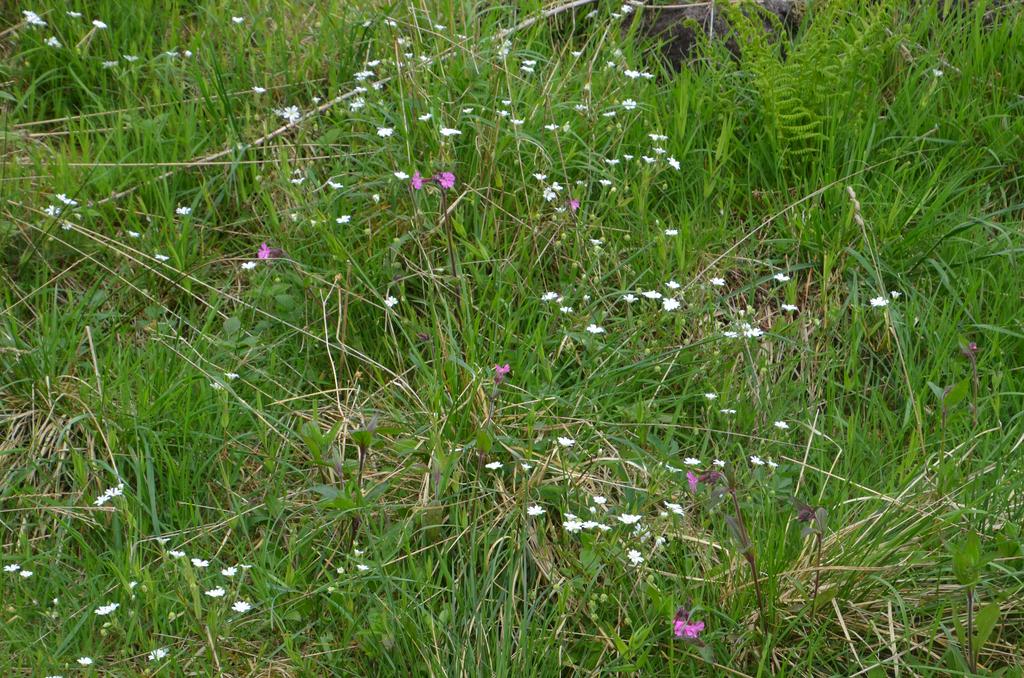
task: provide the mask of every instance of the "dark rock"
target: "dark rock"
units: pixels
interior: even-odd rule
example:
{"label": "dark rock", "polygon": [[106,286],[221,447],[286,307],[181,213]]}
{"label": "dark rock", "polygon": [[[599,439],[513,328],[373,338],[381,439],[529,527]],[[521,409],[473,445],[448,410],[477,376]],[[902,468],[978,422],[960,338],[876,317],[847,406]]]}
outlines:
{"label": "dark rock", "polygon": [[[664,56],[676,69],[690,59],[697,45],[705,36],[724,41],[725,46],[738,58],[740,50],[722,10],[722,6],[730,0],[692,3],[667,1],[661,5],[646,5],[639,18],[641,33],[662,43]],[[759,0],[760,10],[749,8],[743,11],[762,11],[765,30],[774,34],[779,23],[787,31],[792,34],[799,25],[803,14],[804,0]],[[770,15],[774,15],[778,22],[774,21]]]}

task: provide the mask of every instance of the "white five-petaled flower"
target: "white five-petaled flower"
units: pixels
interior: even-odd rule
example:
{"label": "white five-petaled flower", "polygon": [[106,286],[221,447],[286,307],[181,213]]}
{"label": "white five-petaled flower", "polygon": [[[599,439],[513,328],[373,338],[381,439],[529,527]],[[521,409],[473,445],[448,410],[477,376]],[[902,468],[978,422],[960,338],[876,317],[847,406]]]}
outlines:
{"label": "white five-petaled flower", "polygon": [[440,134],[445,137],[457,136],[463,134],[460,130],[452,128],[442,127],[440,129]]}
{"label": "white five-petaled flower", "polygon": [[387,138],[392,136],[394,132],[394,129],[389,127],[382,127],[377,129],[377,135],[382,138]]}
{"label": "white five-petaled flower", "polygon": [[622,102],[622,106],[627,110],[634,110],[637,106],[637,102],[631,99],[627,99]]}
{"label": "white five-petaled flower", "polygon": [[191,562],[193,566],[200,569],[205,568],[209,566],[209,561],[198,558],[191,558]]}
{"label": "white five-petaled flower", "polygon": [[776,281],[783,282],[787,282],[792,278],[788,275],[783,273],[777,273],[773,277]]}
{"label": "white five-petaled flower", "polygon": [[628,551],[627,556],[633,566],[638,566],[645,561],[640,552],[634,549]]}
{"label": "white five-petaled flower", "polygon": [[882,296],[878,296],[870,299],[870,305],[873,307],[884,307],[889,304],[889,300]]}
{"label": "white five-petaled flower", "polygon": [[398,299],[395,297],[390,295],[384,298],[384,302],[387,307],[391,308],[398,304]]}
{"label": "white five-petaled flower", "polygon": [[499,461],[495,461],[489,463],[484,466],[491,470],[497,470],[503,467],[503,463]]}
{"label": "white five-petaled flower", "polygon": [[753,465],[760,466],[764,465],[764,461],[760,457],[756,455],[752,455],[748,458]]}
{"label": "white five-petaled flower", "polygon": [[237,572],[237,567],[233,566],[221,569],[221,574],[226,577],[233,577]]}
{"label": "white five-petaled flower", "polygon": [[167,648],[158,648],[151,651],[148,655],[148,659],[151,661],[158,661],[168,656],[169,652]]}
{"label": "white five-petaled flower", "polygon": [[94,612],[97,616],[106,616],[111,614],[119,607],[119,603],[113,603],[113,602],[101,606],[95,609]]}
{"label": "white five-petaled flower", "polygon": [[206,596],[213,598],[219,598],[225,596],[225,590],[219,586],[215,588],[211,589],[204,592]]}
{"label": "white five-petaled flower", "polygon": [[33,571],[29,570],[24,570],[24,569],[19,572],[19,574],[21,577],[26,579],[32,577],[34,573]]}
{"label": "white five-petaled flower", "polygon": [[606,332],[604,328],[592,323],[592,324],[588,325],[586,329],[587,332],[593,334],[601,334]]}
{"label": "white five-petaled flower", "polygon": [[681,305],[679,301],[675,299],[671,298],[665,298],[662,303],[664,311],[673,311],[678,309]]}
{"label": "white five-petaled flower", "polygon": [[80,657],[76,660],[79,665],[84,666],[88,666],[93,664],[94,662],[91,657],[84,656]]}
{"label": "white five-petaled flower", "polygon": [[94,506],[102,506],[107,502],[115,497],[122,496],[124,487],[123,483],[121,483],[116,486],[105,490],[94,502]]}
{"label": "white five-petaled flower", "polygon": [[575,519],[571,519],[563,522],[563,527],[567,532],[574,533],[581,531],[583,527],[583,523]]}
{"label": "white five-petaled flower", "polygon": [[577,442],[573,439],[568,437],[561,436],[557,438],[558,443],[563,447],[572,447]]}
{"label": "white five-petaled flower", "polygon": [[532,505],[527,508],[528,515],[533,516],[539,516],[545,513],[546,511],[544,508],[538,505]]}
{"label": "white five-petaled flower", "polygon": [[252,606],[248,601],[239,600],[232,604],[232,610],[238,613],[243,613],[247,612],[252,609]]}
{"label": "white five-petaled flower", "polygon": [[624,514],[617,517],[619,521],[626,525],[630,525],[638,523],[643,516],[631,514]]}
{"label": "white five-petaled flower", "polygon": [[168,552],[170,556],[177,559],[177,558],[181,558],[185,556],[185,552],[178,550],[171,550]]}
{"label": "white five-petaled flower", "polygon": [[790,312],[798,312],[798,306],[790,304],[782,304],[781,307],[783,311]]}
{"label": "white five-petaled flower", "polygon": [[175,212],[177,215],[184,216],[190,215],[192,212],[192,208],[187,206],[180,206],[176,208]]}
{"label": "white five-petaled flower", "polygon": [[47,25],[46,21],[41,18],[38,14],[33,11],[27,10],[23,10],[22,13],[27,24],[34,26],[43,27]]}
{"label": "white five-petaled flower", "polygon": [[301,112],[297,106],[290,106],[280,109],[274,109],[275,114],[287,121],[288,123],[293,124],[297,122],[301,117]]}
{"label": "white five-petaled flower", "polygon": [[100,30],[105,29],[108,27],[106,23],[98,19],[94,19],[91,23],[95,27]]}
{"label": "white five-petaled flower", "polygon": [[690,457],[684,459],[684,464],[688,466],[701,466],[701,460],[696,458]]}
{"label": "white five-petaled flower", "polygon": [[782,420],[774,421],[774,425],[776,428],[784,430],[789,428],[789,426],[787,422]]}
{"label": "white five-petaled flower", "polygon": [[759,338],[764,335],[764,331],[758,327],[754,327],[748,324],[744,324],[742,328],[744,338]]}

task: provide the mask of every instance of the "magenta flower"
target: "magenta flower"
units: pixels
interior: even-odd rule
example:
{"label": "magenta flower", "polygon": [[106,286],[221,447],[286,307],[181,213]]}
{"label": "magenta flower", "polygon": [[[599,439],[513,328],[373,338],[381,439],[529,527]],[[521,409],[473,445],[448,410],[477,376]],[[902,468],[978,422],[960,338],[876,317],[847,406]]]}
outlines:
{"label": "magenta flower", "polygon": [[673,625],[674,633],[677,637],[695,640],[699,639],[699,634],[704,630],[705,626],[704,622],[700,621],[691,621],[691,612],[684,607],[680,607],[677,611]]}
{"label": "magenta flower", "polygon": [[688,471],[686,475],[687,480],[691,492],[696,493],[697,491],[699,480],[698,476],[691,471]]}
{"label": "magenta flower", "polygon": [[568,205],[571,212],[577,212],[580,207],[581,202],[577,199],[573,198],[568,201]]}
{"label": "magenta flower", "polygon": [[456,178],[454,174],[450,172],[441,172],[434,176],[434,179],[442,189],[450,189],[454,187]]}
{"label": "magenta flower", "polygon": [[696,622],[691,622],[680,619],[676,619],[674,623],[674,632],[677,637],[692,639],[698,639],[700,633],[704,630],[705,626],[704,622],[700,621]]}
{"label": "magenta flower", "polygon": [[411,188],[414,190],[422,190],[425,181],[419,171],[415,171],[410,181]]}
{"label": "magenta flower", "polygon": [[286,256],[284,250],[274,247],[269,247],[264,241],[261,245],[257,253],[258,258],[267,260],[279,258]]}
{"label": "magenta flower", "polygon": [[505,378],[510,372],[510,365],[506,363],[505,365],[494,365],[495,376],[494,377],[495,385],[499,385],[503,382]]}

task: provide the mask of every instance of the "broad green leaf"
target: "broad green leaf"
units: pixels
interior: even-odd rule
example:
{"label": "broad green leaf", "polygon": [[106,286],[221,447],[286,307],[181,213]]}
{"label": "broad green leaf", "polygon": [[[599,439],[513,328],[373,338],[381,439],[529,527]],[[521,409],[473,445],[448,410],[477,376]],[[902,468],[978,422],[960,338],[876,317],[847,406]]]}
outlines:
{"label": "broad green leaf", "polygon": [[223,323],[223,329],[226,336],[231,337],[239,333],[241,329],[242,324],[240,319],[232,316],[225,319]]}
{"label": "broad green leaf", "polygon": [[970,380],[964,379],[952,387],[946,395],[944,401],[944,406],[948,408],[953,408],[963,401],[969,392],[970,386]]}
{"label": "broad green leaf", "polygon": [[486,455],[491,451],[493,444],[493,440],[489,431],[485,429],[478,430],[476,441],[476,448]]}
{"label": "broad green leaf", "polygon": [[981,608],[975,616],[975,625],[976,631],[975,636],[974,649],[976,653],[986,644],[998,623],[1000,615],[1000,608],[998,604],[993,602]]}

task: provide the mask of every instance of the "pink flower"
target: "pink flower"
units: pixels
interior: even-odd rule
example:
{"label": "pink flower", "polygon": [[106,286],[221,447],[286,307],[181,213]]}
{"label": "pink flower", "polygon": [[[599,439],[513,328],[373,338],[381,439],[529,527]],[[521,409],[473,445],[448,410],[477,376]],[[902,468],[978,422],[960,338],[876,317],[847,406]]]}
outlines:
{"label": "pink flower", "polygon": [[494,365],[495,376],[494,377],[495,385],[499,385],[503,382],[505,378],[510,372],[510,365],[506,363],[505,365]]}
{"label": "pink flower", "polygon": [[677,611],[674,619],[673,628],[675,636],[688,639],[695,640],[699,639],[699,634],[704,630],[705,626],[704,622],[700,621],[691,621],[691,612],[685,607],[680,607]]}
{"label": "pink flower", "polygon": [[700,633],[704,630],[705,626],[704,622],[700,621],[696,622],[691,622],[686,619],[681,619],[677,618],[674,622],[674,632],[677,637],[692,639],[698,639]]}
{"label": "pink flower", "polygon": [[570,211],[575,212],[579,209],[581,202],[577,199],[573,198],[568,201],[568,204]]}
{"label": "pink flower", "polygon": [[687,480],[691,492],[696,493],[697,491],[699,480],[698,476],[691,471],[688,471],[686,475]]}
{"label": "pink flower", "polygon": [[410,181],[411,188],[414,190],[421,190],[424,185],[424,179],[419,171],[415,171]]}
{"label": "pink flower", "polygon": [[286,256],[283,250],[279,248],[275,248],[269,247],[264,241],[261,245],[257,253],[258,258],[267,260],[279,258]]}
{"label": "pink flower", "polygon": [[434,176],[434,179],[440,187],[445,190],[453,188],[456,180],[455,175],[450,172],[441,172]]}

